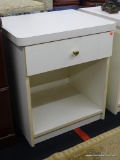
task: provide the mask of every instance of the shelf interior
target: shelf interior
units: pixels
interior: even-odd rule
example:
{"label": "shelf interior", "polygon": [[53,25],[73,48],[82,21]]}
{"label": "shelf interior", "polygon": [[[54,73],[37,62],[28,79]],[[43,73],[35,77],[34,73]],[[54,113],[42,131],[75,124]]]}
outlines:
{"label": "shelf interior", "polygon": [[104,114],[105,108],[105,103],[106,87],[105,89],[106,83],[106,73],[107,63],[106,59],[101,59],[103,60],[99,60],[65,68],[44,73],[30,77],[31,99],[32,109],[33,129],[34,133],[34,137],[38,137],[38,136],[46,134],[61,128],[75,123],[90,117],[100,114]]}
{"label": "shelf interior", "polygon": [[44,134],[53,130],[56,129],[72,124],[81,120],[82,119],[89,117],[93,115],[98,115],[96,114],[102,113],[102,109],[101,109],[86,97],[78,92],[74,89],[68,85],[64,85],[59,87],[58,87],[39,93],[40,92],[32,94],[33,109],[32,107],[33,118],[34,134],[35,136]]}

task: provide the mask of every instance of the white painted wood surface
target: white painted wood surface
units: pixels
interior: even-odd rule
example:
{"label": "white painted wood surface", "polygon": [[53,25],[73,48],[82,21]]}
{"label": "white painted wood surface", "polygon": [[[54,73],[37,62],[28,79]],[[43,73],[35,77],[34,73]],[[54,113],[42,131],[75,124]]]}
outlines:
{"label": "white painted wood surface", "polygon": [[31,113],[31,104],[29,104],[28,98],[28,94],[29,90],[27,90],[27,88],[29,85],[28,78],[26,81],[26,70],[25,66],[24,51],[23,52],[22,48],[19,48],[12,43],[11,42],[7,43],[7,40],[3,42],[7,45],[5,45],[5,52],[8,59],[9,70],[13,73],[10,73],[13,75],[11,81],[12,79],[12,85],[13,93],[12,97],[13,96],[15,100],[14,108],[13,106],[14,115],[16,122],[20,128],[22,132],[31,146],[34,146],[33,135],[33,127]]}
{"label": "white painted wood surface", "polygon": [[47,91],[43,91],[40,95],[40,93],[37,93],[32,95],[33,105],[33,110],[32,108],[33,116],[33,121],[34,133],[35,137],[48,133],[52,131],[69,125],[87,118],[97,114],[102,113],[102,109],[101,109],[95,104],[87,98],[78,92],[68,86],[61,86]]}
{"label": "white painted wood surface", "polygon": [[101,60],[95,61],[83,64],[81,68],[83,69],[78,68],[78,66],[75,68],[71,69],[69,73],[70,77],[70,82],[71,86],[73,86],[76,90],[80,92],[87,97],[100,108],[102,109],[103,113],[103,117],[104,119],[104,114],[106,103],[107,84],[108,76],[109,63],[109,59],[103,59]]}
{"label": "white painted wood surface", "polygon": [[79,11],[81,11],[85,13],[88,13],[92,15],[95,15],[99,17],[105,18],[116,22],[116,25],[120,27],[120,10],[119,12],[114,14],[110,14],[106,12],[101,10],[101,6],[98,6],[94,7],[90,7],[84,8],[80,8]]}
{"label": "white painted wood surface", "polygon": [[98,7],[96,7],[82,8],[78,10],[80,11],[94,15],[99,16],[97,17],[102,17],[106,19],[113,20],[116,22],[117,28],[114,35],[113,43],[113,47],[112,56],[110,60],[110,64],[109,75],[108,84],[107,101],[106,106],[113,114],[117,114],[120,110],[119,108],[120,104],[120,12],[115,14],[110,14],[104,11],[102,11],[100,6]]}
{"label": "white painted wood surface", "polygon": [[[107,57],[109,57],[113,54],[112,53],[113,35],[110,35],[110,32],[105,32],[107,33],[104,33],[93,35],[81,37],[70,39],[59,41],[48,43],[31,46],[25,47],[26,59],[27,75],[29,76],[40,73],[45,72],[56,69],[62,68],[73,65],[87,62]],[[74,54],[73,56],[73,51],[75,51],[75,50],[79,51],[79,55],[75,56]],[[53,64],[53,60],[54,58],[54,62]],[[87,44],[87,48],[86,46]]]}
{"label": "white painted wood surface", "polygon": [[[25,69],[23,64],[16,63],[20,66],[14,68],[16,71],[16,76],[18,76],[20,84],[18,83],[16,87],[19,93],[20,99],[20,103],[18,107],[18,112],[21,116],[20,121],[21,129],[26,138],[32,147],[38,141],[45,140],[45,138],[52,136],[57,134],[57,130],[61,130],[62,126],[64,131],[67,130],[66,127],[71,128],[74,124],[79,122],[81,124],[86,122],[88,123],[87,119],[90,118],[91,121],[94,121],[94,117],[98,114],[100,118],[104,118],[104,114],[105,110],[103,99],[105,99],[106,87],[107,79],[104,79],[107,74],[106,68],[107,62],[107,58],[99,60],[103,63],[96,66],[97,62],[94,60],[95,65],[89,64],[87,65],[81,64],[79,68],[80,68],[81,79],[76,78],[82,86],[82,88],[88,87],[88,92],[93,94],[93,85],[89,89],[89,84],[94,84],[94,88],[96,88],[96,93],[94,98],[90,100],[85,92],[81,93],[72,89],[72,93],[71,91],[65,88],[65,92],[58,82],[54,84],[60,86],[53,89],[53,85],[49,84],[52,88],[48,87],[49,88],[48,92],[46,87],[43,87],[40,92],[34,90],[34,93],[30,93],[29,79],[34,78],[34,76],[30,77],[27,80],[26,86],[24,86],[25,82],[25,73],[24,75]],[[14,54],[24,55],[24,52],[15,51]],[[16,62],[24,61],[24,57],[23,55],[21,61],[20,58],[16,59]],[[97,98],[102,101],[96,105]],[[98,85],[104,90],[101,92],[97,86]],[[67,73],[67,76],[73,76],[72,73]],[[23,66],[24,72],[21,70],[21,65]],[[63,79],[62,83],[68,81]],[[86,66],[89,69],[86,73]],[[37,75],[35,75],[35,79],[37,80]],[[33,127],[32,129],[27,127],[29,126]],[[78,72],[76,67],[74,65],[76,71]],[[63,74],[67,72],[63,70]],[[91,80],[90,77],[94,79],[94,81]],[[23,76],[24,80],[20,78]],[[98,96],[103,97],[99,99]],[[90,66],[92,67],[90,72]],[[100,75],[98,77],[96,73]],[[83,82],[84,81],[86,82],[84,85]],[[36,88],[39,85],[37,84]],[[67,77],[65,76],[63,75],[63,77]],[[29,136],[31,137],[29,140]],[[84,71],[84,78],[83,76]],[[54,83],[54,80],[56,77],[53,80]],[[73,83],[72,86],[73,89]],[[100,86],[106,86],[105,87]],[[51,71],[50,72],[52,75]],[[30,101],[31,98],[31,103]]]}
{"label": "white painted wood surface", "polygon": [[2,20],[2,25],[4,30],[4,34],[14,43],[19,46],[23,46],[36,44],[53,41],[70,38],[94,34],[102,32],[110,31],[115,29],[115,22],[114,22],[100,18],[73,10],[63,10],[65,11],[60,11],[48,12],[32,14],[16,16],[3,17]]}
{"label": "white painted wood surface", "polygon": [[112,113],[117,114],[118,110],[119,103],[120,91],[120,30],[116,30],[114,35],[113,46],[113,52],[112,56],[110,60],[110,66],[109,73],[108,86],[107,103],[106,105],[107,107]]}
{"label": "white painted wood surface", "polygon": [[[11,61],[9,61],[14,72],[14,78],[13,84],[16,83],[16,87],[18,94],[19,104],[17,110],[19,114],[19,120],[22,131],[31,146],[32,146],[41,141],[67,131],[79,125],[83,125],[96,120],[104,118],[105,109],[106,91],[109,61],[109,56],[111,56],[112,44],[113,35],[112,37],[108,31],[111,31],[115,30],[115,22],[114,22],[72,10],[68,11],[62,11],[39,14],[10,17],[3,17],[3,27],[7,34],[8,40],[6,42],[10,47],[6,53],[10,55],[15,61],[15,65],[13,66]],[[76,50],[77,48],[80,49],[80,58],[72,56],[70,51]],[[51,59],[46,60],[50,54],[52,54]],[[28,44],[36,44],[32,46],[25,46]],[[51,43],[39,44],[46,41]],[[56,42],[50,42],[54,40],[60,40]],[[85,37],[80,37],[78,36],[89,35]],[[18,45],[23,45],[24,47],[15,46]],[[46,68],[41,71],[41,67]],[[98,33],[95,35],[90,35],[90,34]],[[73,19],[73,21],[69,21],[69,19]],[[12,28],[12,24],[16,25]],[[60,46],[62,46],[62,50],[60,50]],[[61,84],[65,84],[64,88]],[[14,42],[15,44],[11,43],[10,41]],[[80,22],[82,17],[82,23]],[[108,32],[100,34],[102,33],[100,32]],[[28,64],[28,58],[30,62]],[[72,39],[73,37],[77,38]]]}
{"label": "white painted wood surface", "polygon": [[[51,83],[44,84],[49,88],[47,90],[45,86],[42,90],[40,87],[36,88],[36,93],[35,91],[31,94],[32,100],[33,122],[34,129],[34,133],[35,137],[37,137],[45,134],[55,130],[72,124],[75,123],[92,116],[95,115],[101,114],[101,118],[104,117],[105,105],[106,89],[107,84],[104,83],[105,82],[107,83],[106,70],[106,68],[108,73],[108,68],[107,66],[106,59],[102,59],[102,60],[91,62],[68,68],[68,75],[69,75],[68,79],[65,79],[59,82],[53,81],[55,85],[54,87],[53,83],[51,88]],[[58,85],[57,87],[56,85],[57,83]],[[43,85],[42,83],[41,88]],[[40,90],[37,89],[40,88]]]}
{"label": "white painted wood surface", "polygon": [[42,135],[38,137],[35,137],[34,142],[36,144],[43,141],[56,136],[72,130],[74,129],[85,125],[96,121],[100,119],[101,119],[101,114],[99,114],[94,116],[93,116],[89,118],[84,119],[79,122],[77,122],[68,126],[61,128],[46,134]]}

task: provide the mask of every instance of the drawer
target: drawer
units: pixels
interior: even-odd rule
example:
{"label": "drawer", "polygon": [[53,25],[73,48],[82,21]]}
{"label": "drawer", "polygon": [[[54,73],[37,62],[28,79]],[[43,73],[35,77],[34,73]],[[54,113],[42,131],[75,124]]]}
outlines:
{"label": "drawer", "polygon": [[[104,33],[92,35],[81,37],[64,40],[47,43],[41,44],[36,45],[32,46],[25,47],[26,62],[27,74],[29,76],[57,69],[75,65],[78,64],[87,62],[103,58],[108,57],[112,55],[112,49],[113,33],[111,36],[110,32],[105,32],[107,33]],[[78,51],[79,53],[78,55],[74,55],[73,52],[74,51]]]}

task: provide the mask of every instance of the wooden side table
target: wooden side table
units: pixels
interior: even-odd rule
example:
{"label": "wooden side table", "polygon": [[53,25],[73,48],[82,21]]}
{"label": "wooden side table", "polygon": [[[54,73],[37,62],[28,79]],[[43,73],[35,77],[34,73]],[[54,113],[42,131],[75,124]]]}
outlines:
{"label": "wooden side table", "polygon": [[[109,63],[109,58],[112,54],[112,47],[113,37],[110,33],[115,30],[116,23],[100,18],[73,10],[66,10],[64,11],[50,12],[2,18],[3,24],[4,34],[6,38],[5,42],[7,50],[6,51],[8,59],[11,57],[12,65],[9,59],[8,63],[14,75],[12,78],[13,85],[18,90],[13,94],[17,96],[17,110],[16,114],[18,119],[19,125],[23,133],[30,144],[32,146],[39,142],[81,126],[99,119],[104,119],[105,113],[107,82]],[[84,21],[81,24],[81,17]]]}
{"label": "wooden side table", "polygon": [[107,101],[106,105],[107,109],[111,111],[113,114],[117,114],[120,110],[120,12],[116,14],[110,14],[106,12],[101,10],[101,7],[94,7],[90,8],[81,8],[80,11],[84,12],[101,17],[111,20],[115,21],[117,25],[117,27],[114,33],[113,47],[113,51],[112,56],[110,59],[110,64],[109,75],[108,84]]}

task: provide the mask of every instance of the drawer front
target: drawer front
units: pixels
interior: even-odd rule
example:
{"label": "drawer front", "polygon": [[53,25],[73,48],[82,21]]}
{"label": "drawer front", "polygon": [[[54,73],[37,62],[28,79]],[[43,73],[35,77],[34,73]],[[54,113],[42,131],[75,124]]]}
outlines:
{"label": "drawer front", "polygon": [[2,34],[0,30],[0,88],[7,86],[6,75],[5,70],[5,66],[3,54],[3,50],[2,47],[3,47],[2,40]]}
{"label": "drawer front", "polygon": [[[110,32],[105,32],[107,33],[104,33],[75,38],[64,40],[53,42],[47,43],[31,46],[26,47],[25,49],[26,61],[27,75],[29,76],[57,69],[66,67],[95,60],[111,56],[112,54],[112,49],[113,35],[110,34]],[[78,51],[79,53],[78,55],[74,55],[73,52],[74,51]]]}

